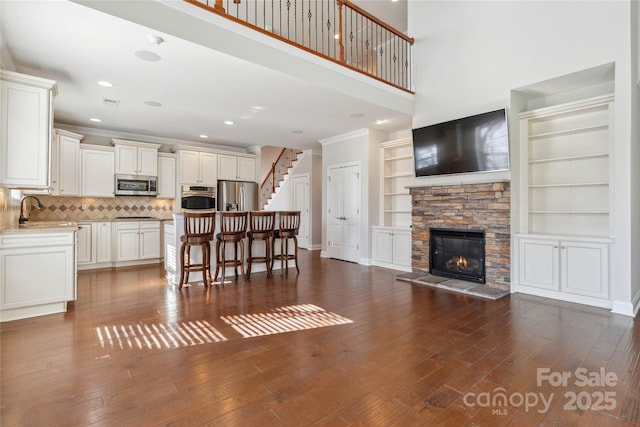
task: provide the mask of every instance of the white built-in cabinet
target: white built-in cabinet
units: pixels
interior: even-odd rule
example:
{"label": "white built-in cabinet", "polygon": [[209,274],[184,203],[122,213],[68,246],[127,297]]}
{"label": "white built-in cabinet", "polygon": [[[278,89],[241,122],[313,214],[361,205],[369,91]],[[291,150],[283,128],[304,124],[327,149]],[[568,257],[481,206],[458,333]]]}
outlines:
{"label": "white built-in cabinet", "polygon": [[115,259],[116,263],[131,261],[152,260],[158,260],[161,256],[160,221],[119,221],[115,223]]}
{"label": "white built-in cabinet", "polygon": [[109,147],[81,144],[81,195],[87,197],[115,197],[115,184],[114,171],[115,155],[113,147]]}
{"label": "white built-in cabinet", "polygon": [[247,181],[256,182],[256,159],[252,156],[242,156],[226,154],[218,154],[218,179],[223,180],[230,180]]}
{"label": "white built-in cabinet", "polygon": [[373,265],[407,271],[411,271],[411,196],[408,187],[414,179],[413,147],[411,137],[380,143],[380,170],[382,175],[380,181],[380,195],[379,222],[380,226],[372,228]]}
{"label": "white built-in cabinet", "polygon": [[60,129],[54,129],[54,137],[51,149],[51,195],[74,196],[79,196],[81,192],[81,184],[80,180],[81,168],[80,143],[84,136],[79,134]]}
{"label": "white built-in cabinet", "polygon": [[0,234],[0,321],[7,321],[36,316],[62,312],[66,311],[66,303],[76,298],[75,231],[61,231],[59,232],[24,232]]}
{"label": "white built-in cabinet", "polygon": [[158,151],[160,144],[113,139],[112,143],[115,147],[115,174],[150,176],[158,176]]}
{"label": "white built-in cabinet", "polygon": [[411,231],[404,227],[399,228],[391,227],[372,227],[373,261],[374,265],[389,268],[406,271],[411,271]]}
{"label": "white built-in cabinet", "polygon": [[77,261],[78,269],[101,268],[106,263],[111,263],[111,222],[79,222],[77,234]]}
{"label": "white built-in cabinet", "polygon": [[521,154],[520,159],[520,233],[516,234],[516,282],[516,291],[606,307],[610,307],[609,282],[609,247],[612,237],[612,181],[613,96],[607,95],[520,113]]}
{"label": "white built-in cabinet", "polygon": [[217,180],[218,176],[217,169],[217,154],[203,151],[183,150],[178,150],[179,174],[179,183],[182,185],[217,186]]}
{"label": "white built-in cabinet", "polygon": [[411,196],[407,186],[411,184],[414,178],[414,170],[413,149],[411,137],[380,144],[380,169],[382,173],[380,196],[380,226],[409,227],[411,223]]}
{"label": "white built-in cabinet", "polygon": [[157,197],[160,198],[174,199],[176,196],[176,158],[175,154],[165,153],[158,153],[158,166],[157,189]]}
{"label": "white built-in cabinet", "polygon": [[52,101],[57,92],[56,82],[0,69],[0,185],[11,187],[45,189],[50,186],[50,143],[52,135],[53,113]]}

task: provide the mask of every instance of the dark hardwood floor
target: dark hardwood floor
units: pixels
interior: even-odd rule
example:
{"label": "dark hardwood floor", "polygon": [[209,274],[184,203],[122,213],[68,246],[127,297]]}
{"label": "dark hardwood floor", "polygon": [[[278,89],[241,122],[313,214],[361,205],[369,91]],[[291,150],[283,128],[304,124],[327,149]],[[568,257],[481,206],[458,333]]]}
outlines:
{"label": "dark hardwood floor", "polygon": [[166,283],[161,265],[78,273],[78,299],[67,313],[1,324],[1,426],[148,426],[152,425],[325,426],[589,426],[640,425],[640,322],[605,310],[522,295],[510,295],[494,302],[394,280],[395,271],[320,258],[318,252],[300,251],[300,274],[275,272],[272,279],[261,273],[207,290],[198,284],[180,291]]}

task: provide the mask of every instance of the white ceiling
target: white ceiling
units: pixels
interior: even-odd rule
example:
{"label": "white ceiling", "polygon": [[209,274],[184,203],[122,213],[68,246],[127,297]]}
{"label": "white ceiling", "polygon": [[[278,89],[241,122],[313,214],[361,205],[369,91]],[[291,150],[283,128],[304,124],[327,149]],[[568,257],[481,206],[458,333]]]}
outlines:
{"label": "white ceiling", "polygon": [[[312,76],[300,76],[250,62],[213,49],[209,46],[177,37],[160,25],[150,29],[153,16],[145,18],[146,26],[104,13],[91,7],[63,0],[44,1],[2,0],[0,4],[2,67],[12,70],[58,81],[59,94],[54,101],[55,123],[191,142],[242,147],[273,145],[305,149],[314,147],[320,140],[363,128],[372,128],[391,133],[410,129],[411,117],[405,108],[389,108],[373,96],[359,96],[332,89]],[[379,15],[389,8],[388,22],[401,26],[406,20],[406,2],[362,0],[358,4]],[[135,53],[140,51],[156,53],[162,60],[153,62],[142,60]],[[393,90],[350,71],[355,81],[370,80],[377,92]],[[121,8],[126,2],[132,7],[149,7],[150,1],[113,2]],[[165,40],[159,46],[148,41],[148,35],[159,35]],[[116,84],[112,89],[98,86],[97,80],[107,80]],[[105,98],[119,101],[117,107],[103,104]],[[180,1],[176,8],[194,7]],[[149,101],[161,103],[160,107],[145,105]],[[224,120],[233,120],[234,126],[224,125]],[[91,117],[102,119],[100,123],[90,122]],[[386,120],[381,124],[374,124],[377,119]],[[207,139],[198,138],[202,134],[208,135]]]}

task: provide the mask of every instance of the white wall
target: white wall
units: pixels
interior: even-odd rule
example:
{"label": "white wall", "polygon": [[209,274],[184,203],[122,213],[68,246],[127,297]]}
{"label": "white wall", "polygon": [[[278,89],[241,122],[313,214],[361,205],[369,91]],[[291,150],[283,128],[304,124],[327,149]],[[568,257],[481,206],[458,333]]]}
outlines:
{"label": "white wall", "polygon": [[[611,247],[612,295],[614,304],[627,309],[640,288],[640,267],[635,266],[640,252],[639,231],[634,230],[639,219],[637,166],[640,162],[640,150],[636,149],[638,134],[637,125],[632,125],[632,113],[638,114],[636,81],[637,77],[637,42],[632,46],[631,24],[637,27],[637,12],[629,0],[584,2],[558,1],[410,1],[408,9],[408,34],[415,38],[414,53],[416,92],[413,128],[479,113],[510,105],[510,90],[609,63],[615,63],[615,89],[616,109],[614,121],[615,135],[614,149],[615,171],[613,216],[615,240]],[[512,159],[512,174],[519,172]],[[520,144],[512,138],[511,144]]]}

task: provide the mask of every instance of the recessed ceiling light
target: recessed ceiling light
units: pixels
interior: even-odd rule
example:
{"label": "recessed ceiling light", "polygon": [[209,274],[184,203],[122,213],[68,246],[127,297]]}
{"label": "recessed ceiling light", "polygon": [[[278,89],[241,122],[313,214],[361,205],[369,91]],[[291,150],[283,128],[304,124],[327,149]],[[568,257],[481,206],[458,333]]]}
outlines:
{"label": "recessed ceiling light", "polygon": [[151,62],[156,62],[161,60],[161,57],[155,53],[150,51],[146,51],[142,50],[143,51],[137,51],[134,53],[136,57],[143,60]]}
{"label": "recessed ceiling light", "polygon": [[226,125],[234,125],[234,122],[230,120],[225,120],[224,123]]}
{"label": "recessed ceiling light", "polygon": [[148,106],[155,107],[159,107],[163,105],[159,102],[155,101],[145,101],[144,104]]}
{"label": "recessed ceiling light", "polygon": [[379,125],[380,124],[382,124],[386,122],[386,120],[382,119],[377,119],[375,123]]}
{"label": "recessed ceiling light", "polygon": [[354,113],[350,114],[350,117],[353,118],[360,118],[364,117],[364,114],[362,113]]}
{"label": "recessed ceiling light", "polygon": [[148,35],[147,38],[150,43],[154,44],[159,45],[164,42],[164,39],[162,37],[155,35]]}
{"label": "recessed ceiling light", "polygon": [[101,122],[102,120],[98,118],[90,118],[90,121],[95,122]]}
{"label": "recessed ceiling light", "polygon": [[208,138],[208,135],[202,134],[200,135],[199,136],[199,137],[204,139]]}
{"label": "recessed ceiling light", "polygon": [[110,87],[108,88],[114,87],[114,84],[108,81],[103,80],[101,81],[96,82],[101,86],[106,87]]}

